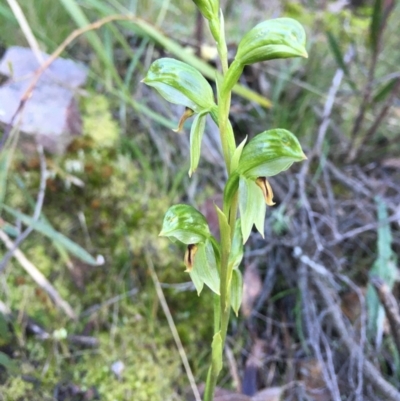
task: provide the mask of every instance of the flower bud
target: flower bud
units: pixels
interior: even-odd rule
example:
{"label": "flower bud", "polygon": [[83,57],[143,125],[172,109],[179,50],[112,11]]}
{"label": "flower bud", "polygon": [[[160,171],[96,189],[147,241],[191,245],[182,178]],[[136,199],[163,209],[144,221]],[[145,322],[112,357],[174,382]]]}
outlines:
{"label": "flower bud", "polygon": [[162,229],[159,235],[176,239],[187,245],[192,245],[204,242],[211,237],[211,235],[206,218],[192,206],[183,204],[178,204],[169,208],[164,218]]}
{"label": "flower bud", "polygon": [[246,34],[239,43],[238,50],[235,58],[240,64],[245,65],[268,60],[280,58],[301,57],[308,57],[305,47],[306,37],[305,32],[301,24],[295,20],[288,18],[277,18],[279,19],[267,20],[257,25]]}
{"label": "flower bud", "polygon": [[202,111],[209,110],[216,107],[214,100],[214,95],[211,86],[198,70],[187,64],[177,60],[169,58],[162,58],[154,61],[142,82],[153,87],[168,101],[172,103],[182,105],[198,113]]}
{"label": "flower bud", "polygon": [[193,0],[193,1],[202,14],[206,19],[211,20],[218,17],[219,4],[219,0]]}
{"label": "flower bud", "polygon": [[239,174],[249,178],[268,177],[273,176],[289,168],[294,162],[298,162],[306,159],[298,139],[290,132],[284,129],[272,129],[261,133],[255,136],[244,148],[241,155],[237,171]]}
{"label": "flower bud", "polygon": [[243,71],[244,66],[253,63],[275,59],[295,57],[309,57],[305,48],[306,36],[303,27],[295,20],[288,18],[279,18],[265,21],[257,25],[247,33],[242,39],[239,44],[236,56],[229,68],[225,78],[224,85],[222,89],[223,93],[229,92],[238,81]]}

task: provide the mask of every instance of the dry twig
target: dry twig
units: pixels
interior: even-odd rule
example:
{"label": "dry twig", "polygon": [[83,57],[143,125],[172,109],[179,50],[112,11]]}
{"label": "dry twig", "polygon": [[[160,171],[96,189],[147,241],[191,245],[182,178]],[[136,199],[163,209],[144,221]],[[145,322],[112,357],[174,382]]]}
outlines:
{"label": "dry twig", "polygon": [[[337,331],[342,342],[348,350],[349,354],[362,352],[357,344],[352,337],[345,324],[339,307],[331,295],[326,283],[324,283],[314,274],[311,278],[331,318],[331,322]],[[364,359],[363,368],[365,379],[379,392],[384,396],[386,401],[400,401],[400,393],[394,386],[384,379],[382,375],[372,363],[366,359]]]}
{"label": "dry twig", "polygon": [[23,33],[24,33],[25,37],[35,56],[39,63],[43,63],[43,57],[40,48],[36,39],[30,27],[22,10],[20,6],[16,0],[7,0],[11,9],[12,9],[13,13],[19,24]]}

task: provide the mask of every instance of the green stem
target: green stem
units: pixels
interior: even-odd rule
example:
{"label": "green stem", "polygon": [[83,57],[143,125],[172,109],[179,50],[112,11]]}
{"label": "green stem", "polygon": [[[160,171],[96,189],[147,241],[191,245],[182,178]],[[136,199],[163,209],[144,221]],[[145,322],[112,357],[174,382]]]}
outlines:
{"label": "green stem", "polygon": [[[217,383],[218,373],[214,371],[214,364],[211,364],[208,371],[206,385],[204,393],[204,398],[203,396],[204,401],[213,401],[213,397],[215,388]],[[213,299],[214,303],[214,336],[220,329],[221,322],[220,303],[220,296],[215,294]]]}
{"label": "green stem", "polygon": [[214,393],[217,381],[218,376],[214,371],[213,365],[212,364],[209,368],[207,376],[206,386],[205,388],[203,400],[206,401],[213,401],[214,397]]}
{"label": "green stem", "polygon": [[213,298],[214,302],[214,335],[219,331],[221,318],[220,313],[220,296],[219,296],[216,294],[215,293]]}
{"label": "green stem", "polygon": [[[237,212],[237,194],[231,204],[227,216],[229,219],[229,228],[220,224],[221,246],[220,289],[219,305],[214,304],[214,334],[219,331],[221,336],[223,349],[226,339],[229,322],[231,305],[229,283],[232,272],[230,271],[229,262],[230,246],[234,231]],[[218,82],[218,110],[213,110],[211,113],[213,120],[219,125],[220,136],[224,157],[228,175],[231,175],[231,159],[236,146],[233,130],[229,120],[229,113],[231,101],[231,91],[222,89],[228,86],[223,78],[222,82]],[[214,21],[210,26],[211,31],[216,41],[222,69],[224,78],[229,70],[227,52],[227,48],[223,32],[216,26]],[[215,387],[218,379],[219,371],[215,370],[215,363],[212,363],[208,371],[206,386],[204,396],[204,401],[213,401]],[[213,348],[212,361],[223,357]]]}

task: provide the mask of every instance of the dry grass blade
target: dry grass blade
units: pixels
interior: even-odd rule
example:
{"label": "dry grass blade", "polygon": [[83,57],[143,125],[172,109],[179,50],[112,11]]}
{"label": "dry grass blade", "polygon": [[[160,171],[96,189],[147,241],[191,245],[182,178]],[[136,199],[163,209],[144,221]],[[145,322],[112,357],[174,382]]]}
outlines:
{"label": "dry grass blade", "polygon": [[[25,270],[32,278],[49,296],[55,304],[55,305],[63,310],[69,318],[76,319],[76,315],[69,303],[60,296],[58,292],[40,271],[29,261],[21,250],[17,249],[13,252],[13,257],[18,261]],[[0,230],[0,239],[6,246],[10,250],[15,249],[15,245],[11,240],[6,233]]]}
{"label": "dry grass blade", "polygon": [[25,37],[29,44],[39,63],[43,62],[43,58],[37,41],[33,33],[19,4],[16,0],[7,0],[25,36]]}
{"label": "dry grass blade", "polygon": [[147,251],[145,257],[146,257],[147,265],[155,287],[157,294],[165,315],[167,319],[168,323],[179,353],[187,375],[196,401],[201,401],[201,397],[198,389],[188,360],[177,330],[164,295],[163,291],[154,268],[154,266],[150,255]]}

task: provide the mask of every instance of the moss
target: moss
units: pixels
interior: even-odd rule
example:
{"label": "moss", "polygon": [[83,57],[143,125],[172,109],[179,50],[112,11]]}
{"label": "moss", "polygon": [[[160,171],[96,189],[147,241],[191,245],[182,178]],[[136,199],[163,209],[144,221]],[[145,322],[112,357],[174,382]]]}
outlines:
{"label": "moss", "polygon": [[[125,323],[123,327],[119,327],[114,338],[104,334],[100,336],[100,344],[101,353],[95,355],[85,354],[79,364],[79,370],[75,371],[74,380],[86,388],[94,386],[100,394],[102,400],[112,401],[117,400],[134,400],[142,401],[175,400],[179,399],[173,390],[173,386],[182,374],[180,366],[179,356],[174,347],[168,349],[164,340],[170,336],[164,328],[157,333],[148,333],[147,322],[131,320],[132,325]],[[123,362],[124,368],[119,379],[111,370],[112,364],[118,361]]]}
{"label": "moss", "polygon": [[[86,334],[99,339],[99,346],[94,349],[82,349],[65,341],[41,340],[26,335],[24,322],[18,319],[15,324],[14,358],[20,369],[19,373],[31,378],[37,384],[27,383],[19,377],[9,377],[0,389],[0,400],[41,401],[51,399],[55,390],[61,386],[75,385],[83,392],[94,388],[103,400],[133,400],[137,401],[180,400],[176,390],[187,386],[186,374],[182,372],[180,359],[151,281],[148,276],[145,254],[150,253],[161,281],[171,283],[190,281],[182,262],[184,249],[158,236],[164,214],[171,203],[166,184],[160,185],[163,170],[153,167],[144,173],[139,160],[132,154],[122,154],[116,145],[117,127],[112,119],[107,100],[100,95],[85,99],[85,136],[75,141],[65,156],[47,160],[51,174],[48,180],[43,213],[54,228],[95,255],[101,253],[107,262],[102,266],[89,266],[70,255],[72,267],[67,268],[64,257],[49,239],[34,231],[20,247],[31,262],[37,266],[78,313],[137,287],[139,294],[134,299],[121,297],[120,301],[76,322],[69,322],[14,260],[7,270],[7,280],[3,287],[7,304],[20,317],[26,315],[50,334],[64,328],[68,334]],[[189,358],[195,361],[193,367],[196,373],[205,375],[206,354],[199,357],[199,348],[208,350],[212,329],[212,300],[210,294],[202,294],[201,301],[194,292],[178,292],[164,290]],[[40,178],[38,163],[34,161],[27,163],[21,156],[14,167],[27,189],[23,190],[10,179],[5,203],[16,207],[28,214],[32,213],[27,194],[35,199]],[[112,363],[122,361],[125,367],[119,379],[111,370]],[[71,183],[71,177],[78,178],[85,184],[82,188]]]}
{"label": "moss", "polygon": [[82,101],[84,111],[83,124],[83,130],[84,134],[90,136],[99,147],[113,147],[117,141],[119,136],[119,128],[117,122],[112,118],[109,101],[104,95],[96,94],[90,94],[90,96]]}
{"label": "moss", "polygon": [[34,388],[33,384],[25,381],[19,377],[10,377],[4,385],[0,385],[0,401],[28,401],[30,396]]}

